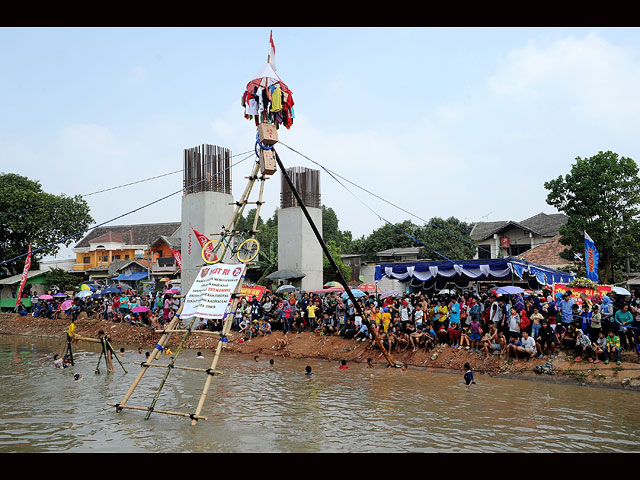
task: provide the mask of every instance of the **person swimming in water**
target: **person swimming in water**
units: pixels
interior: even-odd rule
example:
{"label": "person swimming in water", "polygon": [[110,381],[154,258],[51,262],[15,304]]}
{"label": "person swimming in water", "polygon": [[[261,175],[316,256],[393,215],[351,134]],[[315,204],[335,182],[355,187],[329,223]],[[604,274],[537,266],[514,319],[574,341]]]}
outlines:
{"label": "person swimming in water", "polygon": [[466,385],[475,384],[473,373],[470,365],[468,362],[464,364],[464,367],[466,371],[464,375],[464,378]]}
{"label": "person swimming in water", "polygon": [[305,368],[305,375],[308,376],[313,375],[312,371],[312,367],[308,365]]}

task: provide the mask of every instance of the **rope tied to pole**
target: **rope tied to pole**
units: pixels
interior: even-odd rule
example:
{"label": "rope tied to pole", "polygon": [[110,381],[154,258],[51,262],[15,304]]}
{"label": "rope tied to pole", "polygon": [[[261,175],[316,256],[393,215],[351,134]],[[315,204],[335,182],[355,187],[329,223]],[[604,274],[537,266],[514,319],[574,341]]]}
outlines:
{"label": "rope tied to pole", "polygon": [[196,414],[195,413],[191,413],[189,416],[189,417],[192,421],[196,421],[196,422],[200,419],[196,418]]}

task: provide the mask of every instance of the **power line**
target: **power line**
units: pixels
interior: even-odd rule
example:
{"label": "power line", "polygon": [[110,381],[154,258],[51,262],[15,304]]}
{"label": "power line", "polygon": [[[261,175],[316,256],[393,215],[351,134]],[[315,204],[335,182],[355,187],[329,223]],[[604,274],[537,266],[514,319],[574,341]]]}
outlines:
{"label": "power line", "polygon": [[[96,225],[87,229],[82,230],[73,234],[49,243],[41,247],[31,250],[31,254],[35,253],[51,246],[61,243],[85,233],[96,229],[107,224],[131,214],[157,203],[179,193],[200,183],[211,180],[209,178],[205,178],[183,188],[144,205],[128,212]],[[211,176],[214,177],[252,157],[254,152],[250,151],[248,156]],[[0,266],[7,264],[26,256],[29,255],[29,252],[1,262],[0,261]]]}
{"label": "power line", "polygon": [[[80,197],[86,197],[134,185],[182,172],[184,170],[178,170],[143,179],[136,181],[124,184],[85,194],[80,195]],[[55,205],[73,197],[66,197],[49,203],[27,208],[5,213],[1,213],[0,217],[29,211],[50,206]],[[232,158],[238,156],[245,155],[253,151],[247,151],[239,154],[232,155]]]}
{"label": "power line", "polygon": [[[332,171],[305,155],[280,141],[279,143],[324,169],[328,173],[337,181],[336,176],[371,195],[396,208],[424,222],[426,226],[440,230],[461,240],[479,249],[491,254],[490,251],[456,234],[436,225],[428,225],[429,222],[421,217],[385,199],[363,187],[342,176],[337,173]],[[386,222],[391,224],[374,211],[365,203],[360,200],[368,209],[374,212],[374,214]],[[347,188],[341,184],[345,189]]]}

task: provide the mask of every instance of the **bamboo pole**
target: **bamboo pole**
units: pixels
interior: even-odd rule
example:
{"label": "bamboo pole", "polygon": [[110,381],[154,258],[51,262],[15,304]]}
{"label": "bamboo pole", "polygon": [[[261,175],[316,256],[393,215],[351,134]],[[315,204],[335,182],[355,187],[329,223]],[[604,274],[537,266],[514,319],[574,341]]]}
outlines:
{"label": "bamboo pole", "polygon": [[[223,333],[219,332],[215,332],[207,330],[194,330],[190,332],[192,333],[190,334],[195,334],[214,335],[220,335]],[[174,329],[170,330],[165,330],[162,332],[177,333],[183,333],[187,331],[188,330],[180,329]]]}
{"label": "bamboo pole", "polygon": [[[182,416],[192,418],[207,420],[208,417],[172,411],[163,410],[159,410],[153,409],[154,413],[158,413],[178,416]],[[148,408],[135,406],[124,406],[112,403],[107,403],[107,405],[122,409],[129,409],[143,411],[148,411]]]}
{"label": "bamboo pole", "polygon": [[[120,411],[120,407],[124,407],[149,367],[147,366],[143,366],[131,385],[120,403],[116,405],[116,411]],[[167,328],[171,329],[176,326],[179,321],[179,316],[184,308],[184,301],[178,311],[177,315],[173,318]],[[145,363],[150,364],[156,359],[160,353],[160,349],[154,348],[151,353],[149,358]],[[163,348],[169,340],[171,333],[167,333],[162,336],[158,342],[158,345]]]}
{"label": "bamboo pole", "polygon": [[184,334],[173,358],[169,364],[167,365],[167,369],[159,386],[155,394],[151,404],[145,417],[145,420],[148,420],[151,414],[154,410],[156,402],[159,398],[161,391],[165,384],[178,356],[180,353],[195,321],[198,317],[194,316],[190,324],[189,329],[186,330]]}
{"label": "bamboo pole", "polygon": [[[371,325],[368,319],[364,314],[361,309],[349,287],[344,277],[337,266],[322,237],[311,217],[303,201],[285,169],[279,156],[274,147],[273,151],[277,162],[284,178],[296,199],[326,256],[337,276],[339,282],[345,290],[355,308],[365,324],[370,327]],[[382,344],[374,328],[368,328],[376,343],[381,350],[390,365],[394,367],[398,366],[393,360]]]}
{"label": "bamboo pole", "polygon": [[124,371],[126,375],[127,372],[128,373],[126,369],[120,360],[107,338],[105,338],[105,341],[107,349],[109,350],[116,359]]}
{"label": "bamboo pole", "polygon": [[[225,315],[225,320],[223,325],[222,336],[217,345],[215,354],[210,367],[210,371],[215,371],[222,349],[224,343],[223,339],[226,339],[231,327],[239,299],[235,294],[241,290],[246,273],[246,270],[245,273],[241,278],[236,287],[231,304]],[[202,409],[208,393],[212,379],[212,375],[209,375],[206,380],[196,409],[195,414],[199,415]],[[191,426],[193,426],[197,423],[197,419],[192,419]]]}
{"label": "bamboo pole", "polygon": [[[221,375],[224,373],[220,371],[212,371],[209,369],[200,368],[192,367],[178,366],[174,365],[172,368],[174,369],[192,371],[210,373],[214,375]],[[152,364],[146,366],[150,367],[165,368],[169,365],[161,364]],[[144,361],[140,364],[144,366]]]}

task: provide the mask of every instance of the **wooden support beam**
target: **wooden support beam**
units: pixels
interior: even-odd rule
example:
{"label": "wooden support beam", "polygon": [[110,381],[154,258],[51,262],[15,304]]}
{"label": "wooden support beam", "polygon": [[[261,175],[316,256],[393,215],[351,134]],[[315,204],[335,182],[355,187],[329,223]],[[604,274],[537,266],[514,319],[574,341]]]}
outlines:
{"label": "wooden support beam", "polygon": [[[152,411],[155,413],[167,414],[170,415],[188,417],[188,418],[197,419],[207,420],[207,417],[202,416],[198,415],[179,412],[163,410],[155,409]],[[142,411],[146,411],[150,410],[146,407],[142,407],[123,405],[111,403],[107,403],[107,405],[116,407],[116,409],[129,409]]]}
{"label": "wooden support beam", "polygon": [[[209,369],[199,368],[194,367],[178,366],[174,365],[172,368],[174,369],[190,371],[203,372],[209,374]],[[169,366],[165,364],[148,364],[147,367],[167,368]],[[218,375],[223,375],[224,373],[220,371],[213,371],[212,369],[211,374]],[[144,362],[140,362],[142,366],[145,366]]]}

